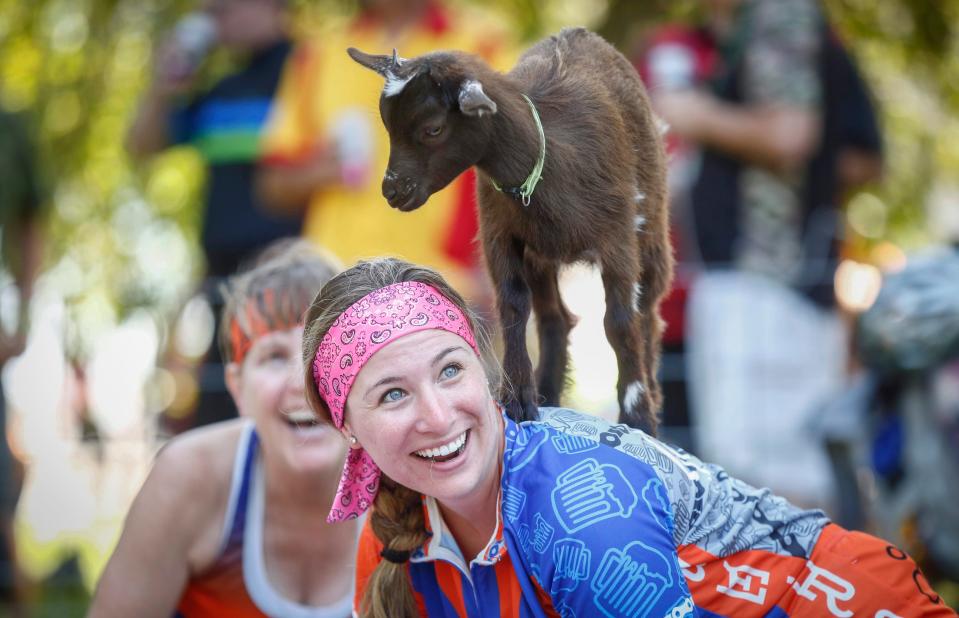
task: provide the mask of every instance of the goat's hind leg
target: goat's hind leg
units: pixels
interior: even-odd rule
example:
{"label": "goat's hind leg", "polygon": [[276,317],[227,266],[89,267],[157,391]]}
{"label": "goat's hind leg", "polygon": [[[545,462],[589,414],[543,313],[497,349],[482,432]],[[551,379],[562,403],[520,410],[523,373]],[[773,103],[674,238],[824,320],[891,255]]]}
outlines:
{"label": "goat's hind leg", "polygon": [[606,310],[604,325],[607,337],[616,354],[618,368],[617,393],[620,410],[619,422],[641,429],[651,435],[656,435],[657,425],[657,414],[650,397],[649,373],[645,365],[645,357],[639,318],[640,296],[638,261],[635,243],[629,242],[619,246],[620,254],[602,261],[602,276],[606,297]]}
{"label": "goat's hind leg", "polygon": [[527,280],[531,291],[532,307],[536,317],[539,346],[539,358],[536,373],[537,390],[543,404],[547,406],[558,406],[566,381],[569,360],[568,349],[569,332],[575,324],[575,318],[568,310],[562,300],[558,285],[558,265],[554,262],[534,255],[527,249],[524,261]]}
{"label": "goat's hind leg", "polygon": [[640,261],[640,291],[638,320],[640,324],[640,334],[642,338],[642,351],[650,402],[654,412],[660,410],[662,405],[662,392],[658,377],[659,362],[661,354],[661,342],[664,325],[659,312],[660,301],[668,293],[673,271],[673,260],[667,232],[663,230],[638,230]]}

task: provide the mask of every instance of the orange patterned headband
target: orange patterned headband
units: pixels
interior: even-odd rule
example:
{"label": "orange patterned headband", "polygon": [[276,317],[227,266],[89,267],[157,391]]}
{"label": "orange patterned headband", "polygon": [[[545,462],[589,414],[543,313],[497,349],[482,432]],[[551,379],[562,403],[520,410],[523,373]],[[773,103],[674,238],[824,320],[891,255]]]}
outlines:
{"label": "orange patterned headband", "polygon": [[[232,358],[225,361],[241,364],[250,350],[255,340],[269,333],[294,327],[303,323],[302,318],[293,322],[283,319],[284,312],[280,311],[280,304],[273,289],[267,289],[260,296],[248,299],[232,318],[229,325],[229,338],[232,351]],[[266,316],[276,316],[272,321]]]}

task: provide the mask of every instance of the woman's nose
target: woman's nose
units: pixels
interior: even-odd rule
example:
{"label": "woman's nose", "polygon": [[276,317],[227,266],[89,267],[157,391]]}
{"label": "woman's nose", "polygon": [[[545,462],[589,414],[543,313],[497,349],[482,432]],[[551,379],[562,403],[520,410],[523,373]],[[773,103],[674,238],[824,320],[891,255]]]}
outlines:
{"label": "woman's nose", "polygon": [[288,386],[291,390],[298,392],[303,392],[304,388],[304,379],[303,362],[300,355],[295,355],[289,363]]}
{"label": "woman's nose", "polygon": [[419,399],[419,407],[417,419],[418,429],[424,433],[430,433],[445,434],[449,428],[450,418],[445,400],[440,395],[435,387],[427,387],[420,392]]}

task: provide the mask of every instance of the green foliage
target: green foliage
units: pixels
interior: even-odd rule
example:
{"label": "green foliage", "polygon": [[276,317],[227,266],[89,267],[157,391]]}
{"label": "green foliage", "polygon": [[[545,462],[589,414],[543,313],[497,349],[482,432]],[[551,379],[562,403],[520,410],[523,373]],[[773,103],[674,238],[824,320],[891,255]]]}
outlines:
{"label": "green foliage", "polygon": [[950,240],[938,237],[939,230],[926,229],[925,220],[932,203],[928,200],[933,190],[951,192],[954,200],[959,200],[955,185],[959,170],[959,124],[956,120],[959,106],[959,4],[956,0],[929,2],[922,0],[895,0],[876,3],[864,0],[827,0],[825,4],[831,20],[860,63],[882,112],[887,164],[885,180],[874,192],[887,207],[887,232],[883,236],[907,248],[914,248],[932,240]]}
{"label": "green foliage", "polygon": [[91,337],[137,307],[151,307],[165,313],[172,311],[191,282],[191,270],[197,262],[198,189],[202,170],[198,160],[185,151],[173,152],[141,171],[132,166],[123,148],[124,135],[140,93],[149,78],[150,56],[156,31],[169,25],[184,3],[131,0],[42,0],[34,3],[0,0],[0,102],[5,108],[33,115],[39,128],[38,159],[52,183],[52,206],[46,237],[49,278],[66,298],[74,326],[73,353],[81,353]]}

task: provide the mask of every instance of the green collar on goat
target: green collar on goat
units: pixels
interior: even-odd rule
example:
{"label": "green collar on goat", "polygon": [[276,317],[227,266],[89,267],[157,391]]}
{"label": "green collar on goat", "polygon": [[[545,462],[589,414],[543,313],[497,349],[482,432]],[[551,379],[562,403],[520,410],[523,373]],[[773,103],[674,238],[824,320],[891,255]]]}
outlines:
{"label": "green collar on goat", "polygon": [[492,186],[498,191],[505,193],[521,200],[522,204],[527,208],[530,204],[532,195],[537,184],[541,179],[546,156],[546,142],[544,130],[539,116],[535,106],[532,101],[527,95],[523,94],[523,98],[528,102],[539,134],[540,142],[539,155],[533,169],[523,184],[519,187],[513,187],[504,189],[499,186],[494,179],[490,178]]}

